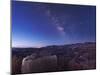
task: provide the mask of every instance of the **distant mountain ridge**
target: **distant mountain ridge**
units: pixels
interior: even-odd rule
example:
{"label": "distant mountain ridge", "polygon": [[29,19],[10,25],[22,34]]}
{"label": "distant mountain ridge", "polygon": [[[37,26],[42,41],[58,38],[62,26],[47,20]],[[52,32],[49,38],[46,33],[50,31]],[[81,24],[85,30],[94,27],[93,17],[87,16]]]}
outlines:
{"label": "distant mountain ridge", "polygon": [[91,46],[89,47],[97,45],[96,44],[96,42],[86,42],[84,43],[78,43],[74,44],[60,45],[53,45],[39,48],[12,48],[12,55],[16,55],[20,56],[18,55],[24,56],[31,55],[29,54],[35,53],[39,53],[44,51],[48,51],[48,54],[50,51],[51,54],[62,53],[67,53],[65,52],[69,53],[69,49],[71,53],[72,49],[84,47],[85,48]]}
{"label": "distant mountain ridge", "polygon": [[75,45],[73,46],[78,45],[85,45],[92,44],[96,44],[96,42],[86,42],[82,43],[77,43],[71,44],[59,45],[53,45],[42,47],[38,48],[34,47],[25,47],[27,48],[19,47],[12,47],[12,50],[19,49],[37,49],[49,47],[61,47],[66,46],[70,46]]}

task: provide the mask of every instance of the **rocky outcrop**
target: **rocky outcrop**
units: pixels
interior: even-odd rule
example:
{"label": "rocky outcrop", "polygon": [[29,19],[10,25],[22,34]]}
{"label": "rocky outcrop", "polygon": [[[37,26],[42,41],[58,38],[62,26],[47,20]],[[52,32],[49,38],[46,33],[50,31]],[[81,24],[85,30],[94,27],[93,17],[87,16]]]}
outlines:
{"label": "rocky outcrop", "polygon": [[48,71],[46,72],[51,71],[56,71],[57,63],[57,59],[56,55],[49,56],[45,56],[37,58],[36,58],[35,54],[32,54],[32,55],[25,57],[22,62],[22,70],[21,68],[23,74],[24,73],[28,73],[41,72],[45,72]]}

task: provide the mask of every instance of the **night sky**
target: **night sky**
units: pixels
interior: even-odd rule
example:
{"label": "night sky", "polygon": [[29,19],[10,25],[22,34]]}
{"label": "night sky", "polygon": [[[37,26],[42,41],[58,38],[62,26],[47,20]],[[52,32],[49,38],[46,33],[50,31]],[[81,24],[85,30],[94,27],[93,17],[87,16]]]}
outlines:
{"label": "night sky", "polygon": [[76,43],[87,42],[95,42],[96,36],[96,16],[96,7],[94,6],[86,6],[76,5],[58,4],[41,3],[35,2],[30,2],[16,1],[12,1],[12,47],[39,47],[51,45],[60,45]]}

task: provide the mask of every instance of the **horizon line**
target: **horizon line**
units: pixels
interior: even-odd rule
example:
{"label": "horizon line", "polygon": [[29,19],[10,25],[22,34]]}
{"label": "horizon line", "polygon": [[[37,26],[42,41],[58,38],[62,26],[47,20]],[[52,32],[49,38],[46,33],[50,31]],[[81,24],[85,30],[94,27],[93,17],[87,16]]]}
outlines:
{"label": "horizon line", "polygon": [[67,45],[78,44],[91,43],[96,43],[96,41],[91,41],[93,42],[80,42],[67,44],[57,45],[50,45],[39,47],[19,47],[21,46],[17,47],[11,47],[14,48],[39,48],[51,46],[60,46]]}

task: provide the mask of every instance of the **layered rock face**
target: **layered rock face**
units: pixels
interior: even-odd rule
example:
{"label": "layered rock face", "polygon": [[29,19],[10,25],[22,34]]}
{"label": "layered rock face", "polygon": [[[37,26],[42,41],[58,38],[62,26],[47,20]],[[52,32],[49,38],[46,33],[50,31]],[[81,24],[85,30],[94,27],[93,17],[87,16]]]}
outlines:
{"label": "layered rock face", "polygon": [[56,55],[49,56],[45,56],[37,58],[36,58],[35,54],[31,54],[33,55],[28,56],[23,59],[22,66],[22,70],[21,68],[23,74],[24,73],[28,73],[41,72],[45,72],[48,71],[46,72],[51,71],[56,71],[57,63],[57,59]]}

